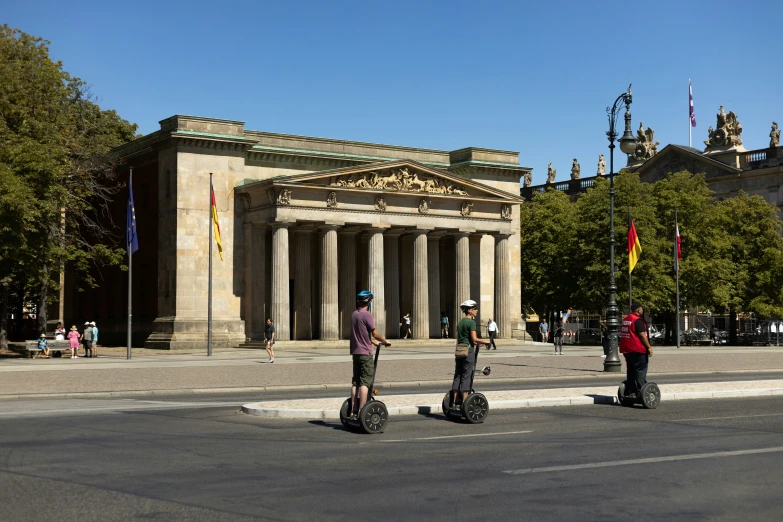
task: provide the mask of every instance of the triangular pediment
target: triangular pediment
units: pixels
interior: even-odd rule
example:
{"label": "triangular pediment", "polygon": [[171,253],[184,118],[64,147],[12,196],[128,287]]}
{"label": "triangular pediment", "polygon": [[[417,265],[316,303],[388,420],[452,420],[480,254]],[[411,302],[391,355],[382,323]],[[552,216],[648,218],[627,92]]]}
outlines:
{"label": "triangular pediment", "polygon": [[690,147],[670,144],[640,166],[630,169],[638,172],[642,181],[651,183],[664,178],[670,173],[685,171],[695,174],[705,174],[706,178],[712,178],[739,174],[742,170],[712,158],[698,150]]}
{"label": "triangular pediment", "polygon": [[272,180],[274,185],[287,184],[300,184],[312,187],[322,186],[331,190],[360,190],[393,192],[401,194],[409,193],[413,195],[428,194],[442,196],[481,198],[488,198],[518,204],[524,200],[518,196],[472,180],[466,179],[448,172],[408,160],[400,160],[371,164],[305,174],[277,177]]}

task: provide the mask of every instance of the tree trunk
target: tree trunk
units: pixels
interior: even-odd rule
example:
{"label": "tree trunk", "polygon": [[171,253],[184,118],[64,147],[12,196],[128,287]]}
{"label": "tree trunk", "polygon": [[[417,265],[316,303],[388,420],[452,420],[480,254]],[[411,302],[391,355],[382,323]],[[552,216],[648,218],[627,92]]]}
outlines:
{"label": "tree trunk", "polygon": [[8,350],[7,322],[8,312],[7,314],[8,304],[8,285],[0,285],[0,350]]}
{"label": "tree trunk", "polygon": [[48,263],[44,263],[41,270],[41,286],[38,303],[36,336],[43,332],[44,334],[47,329],[47,324],[48,306],[47,306],[49,287],[49,270]]}

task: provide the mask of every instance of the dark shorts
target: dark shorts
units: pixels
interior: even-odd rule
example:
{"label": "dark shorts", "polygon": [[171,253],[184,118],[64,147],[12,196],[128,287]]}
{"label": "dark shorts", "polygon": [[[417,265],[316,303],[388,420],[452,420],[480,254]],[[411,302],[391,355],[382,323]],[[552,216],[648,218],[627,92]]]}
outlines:
{"label": "dark shorts", "polygon": [[92,349],[93,344],[92,340],[83,340],[84,348],[87,349]]}
{"label": "dark shorts", "polygon": [[475,352],[471,350],[467,357],[463,357],[455,358],[455,370],[452,390],[458,390],[462,392],[470,392],[471,378],[474,370],[475,362]]}
{"label": "dark shorts", "polygon": [[373,363],[373,355],[353,355],[353,373],[352,384],[355,386],[361,386],[370,387],[372,383],[374,370]]}

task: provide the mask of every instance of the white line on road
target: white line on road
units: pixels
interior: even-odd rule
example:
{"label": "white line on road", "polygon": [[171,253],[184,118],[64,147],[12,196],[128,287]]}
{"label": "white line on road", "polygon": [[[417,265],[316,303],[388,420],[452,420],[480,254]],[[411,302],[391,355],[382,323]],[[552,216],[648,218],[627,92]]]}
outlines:
{"label": "white line on road", "polygon": [[687,460],[728,457],[742,455],[783,452],[783,447],[768,448],[696,454],[648,458],[614,461],[575,465],[555,466],[551,467],[531,468],[503,471],[503,473],[516,475],[521,474],[552,472],[574,470],[619,466],[652,463]]}
{"label": "white line on road", "polygon": [[692,421],[715,420],[732,419],[747,418],[764,417],[775,416],[779,416],[783,415],[783,413],[779,413],[777,414],[770,414],[748,415],[739,416],[717,417],[702,418],[680,419],[674,420],[674,422],[687,422]]}
{"label": "white line on road", "polygon": [[526,431],[517,431],[507,432],[489,433],[469,434],[457,435],[439,436],[407,439],[387,440],[380,440],[373,442],[363,442],[359,444],[387,443],[400,443],[416,441],[438,440],[443,439],[459,438],[476,437],[495,436],[530,433],[533,431],[528,430]]}

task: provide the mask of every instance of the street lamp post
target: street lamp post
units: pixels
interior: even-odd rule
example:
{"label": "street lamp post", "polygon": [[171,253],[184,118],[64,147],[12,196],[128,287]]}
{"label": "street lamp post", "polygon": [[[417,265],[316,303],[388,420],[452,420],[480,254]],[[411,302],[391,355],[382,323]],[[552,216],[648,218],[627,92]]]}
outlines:
{"label": "street lamp post", "polygon": [[614,218],[614,178],[613,159],[614,143],[617,137],[616,122],[621,106],[625,104],[625,130],[623,135],[619,140],[621,151],[627,154],[633,153],[636,146],[636,141],[631,130],[631,119],[630,106],[632,102],[631,84],[626,91],[618,96],[612,107],[607,107],[607,112],[609,119],[609,131],[606,133],[609,141],[610,157],[610,243],[610,262],[609,299],[607,309],[607,329],[609,352],[604,362],[604,372],[621,372],[622,366],[618,351],[618,333],[620,322],[616,300],[616,292],[614,251],[615,243]]}

